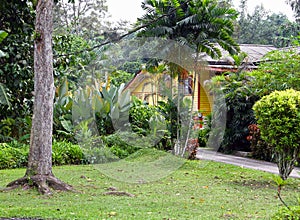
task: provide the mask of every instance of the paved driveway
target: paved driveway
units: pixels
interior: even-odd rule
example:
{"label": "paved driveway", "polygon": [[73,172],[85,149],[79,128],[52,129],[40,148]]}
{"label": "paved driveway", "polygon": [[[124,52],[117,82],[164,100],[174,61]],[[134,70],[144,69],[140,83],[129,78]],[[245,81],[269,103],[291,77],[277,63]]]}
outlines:
{"label": "paved driveway", "polygon": [[[214,161],[226,163],[247,168],[259,170],[276,174],[279,174],[277,164],[269,162],[258,160],[230,155],[220,153],[205,149],[201,148],[200,148],[197,153],[197,158],[201,159]],[[294,168],[294,169],[290,175],[290,177],[296,178],[300,178],[300,169],[298,168]]]}

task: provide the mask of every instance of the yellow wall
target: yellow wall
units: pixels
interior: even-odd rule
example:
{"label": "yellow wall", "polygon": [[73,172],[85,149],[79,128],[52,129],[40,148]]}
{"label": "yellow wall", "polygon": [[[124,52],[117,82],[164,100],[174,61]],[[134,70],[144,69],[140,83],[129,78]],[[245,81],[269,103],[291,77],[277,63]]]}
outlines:
{"label": "yellow wall", "polygon": [[200,98],[199,96],[200,102],[198,106],[199,110],[202,114],[206,116],[207,115],[211,112],[212,109],[211,104],[212,106],[212,97],[209,97],[209,94],[208,96],[205,90],[204,90],[202,86],[200,88]]}
{"label": "yellow wall", "polygon": [[[135,88],[131,88],[131,94],[139,98],[139,99],[147,101],[150,104],[157,104],[158,99],[159,100],[163,100],[163,98],[159,96],[158,85],[159,80],[161,80],[159,76],[155,76],[148,74],[147,77],[137,84]],[[211,112],[212,108],[212,98],[208,93],[203,87],[203,83],[207,78],[207,76],[201,76],[201,83],[197,82],[195,84],[195,96],[194,100],[193,111],[200,111],[203,115],[207,115]],[[176,91],[177,89],[178,81],[177,79],[173,79],[173,87]],[[191,99],[192,97],[191,95],[187,95],[185,98]],[[199,86],[200,88],[200,93],[199,90]],[[148,73],[144,73],[142,74],[146,74]]]}

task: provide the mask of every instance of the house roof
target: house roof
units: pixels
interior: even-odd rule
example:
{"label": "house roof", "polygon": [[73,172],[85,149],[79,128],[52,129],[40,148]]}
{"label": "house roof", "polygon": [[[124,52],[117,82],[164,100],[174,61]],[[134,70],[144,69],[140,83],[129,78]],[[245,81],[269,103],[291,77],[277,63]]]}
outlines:
{"label": "house roof", "polygon": [[[240,51],[245,53],[248,55],[247,58],[247,63],[255,63],[260,61],[264,55],[265,55],[269,52],[277,49],[277,48],[271,45],[267,45],[249,44],[240,44]],[[216,63],[223,64],[233,64],[233,59],[230,55],[229,53],[219,46],[219,48],[221,51],[222,55],[220,59],[214,59],[208,55],[207,54],[203,54],[202,59],[210,64],[218,64]]]}
{"label": "house roof", "polygon": [[[239,47],[240,47],[240,51],[245,53],[248,55],[246,59],[247,67],[249,69],[256,69],[259,63],[266,54],[272,51],[277,50],[288,50],[293,48],[291,47],[281,48],[279,49],[272,45],[247,44],[240,44]],[[234,66],[234,61],[233,59],[228,52],[223,49],[224,48],[218,47],[221,51],[222,55],[220,59],[214,59],[205,53],[201,56],[202,60],[207,62],[208,64],[207,66],[212,70],[221,72],[225,70],[235,70],[237,66]],[[127,84],[126,88],[130,88],[133,89],[137,87],[144,79],[151,77],[150,75],[140,72]],[[300,54],[300,47],[296,47],[296,48],[299,52]]]}
{"label": "house roof", "polygon": [[129,83],[125,86],[125,89],[128,89],[133,90],[139,85],[146,79],[150,78],[151,77],[150,74],[146,73],[143,73],[143,71],[141,71],[137,73]]}
{"label": "house roof", "polygon": [[259,45],[253,44],[255,45],[247,44],[241,44],[240,47],[241,52],[246,52],[244,53],[248,54],[248,62],[250,62],[255,63],[260,61],[263,57],[264,56],[269,52],[276,50],[277,48],[272,45]]}

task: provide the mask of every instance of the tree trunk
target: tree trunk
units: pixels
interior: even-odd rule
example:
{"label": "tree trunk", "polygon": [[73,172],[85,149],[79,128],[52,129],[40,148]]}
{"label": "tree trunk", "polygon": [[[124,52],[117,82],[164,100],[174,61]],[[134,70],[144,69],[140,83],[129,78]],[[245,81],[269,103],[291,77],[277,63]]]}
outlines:
{"label": "tree trunk", "polygon": [[[193,129],[192,126],[194,122],[193,119],[193,111],[194,107],[195,91],[197,79],[200,84],[200,76],[198,60],[199,58],[199,52],[197,52],[196,55],[194,63],[194,72],[192,94],[192,98],[191,111],[189,117],[189,124],[187,134],[185,141],[184,150],[183,148],[182,154],[181,156],[183,157],[188,147],[188,144],[190,136],[191,130]],[[190,153],[193,152],[195,152],[196,149],[190,149],[191,151],[192,152],[188,152],[190,158]],[[200,90],[200,85],[198,89]],[[192,157],[191,157],[191,158],[196,159]],[[198,79],[197,77],[198,75]]]}
{"label": "tree trunk", "polygon": [[18,186],[36,186],[40,192],[44,194],[48,194],[51,192],[49,187],[60,190],[71,190],[72,187],[55,178],[52,172],[52,139],[53,117],[54,82],[53,75],[53,53],[52,48],[53,4],[53,0],[39,0],[36,9],[35,37],[34,46],[34,106],[30,142],[30,149],[28,161],[28,166],[24,177],[8,184],[8,187],[14,188]]}
{"label": "tree trunk", "polygon": [[292,172],[297,161],[298,155],[299,155],[299,151],[297,148],[293,149],[289,147],[288,147],[281,152],[277,152],[276,155],[277,161],[277,165],[279,170],[279,174],[282,179],[285,180],[289,177],[290,173]]}

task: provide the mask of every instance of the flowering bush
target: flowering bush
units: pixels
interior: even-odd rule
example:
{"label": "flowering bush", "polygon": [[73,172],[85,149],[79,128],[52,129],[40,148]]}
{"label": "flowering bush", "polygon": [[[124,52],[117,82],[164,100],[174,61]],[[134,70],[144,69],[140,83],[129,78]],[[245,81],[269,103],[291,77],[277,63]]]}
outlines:
{"label": "flowering bush", "polygon": [[257,124],[252,124],[248,126],[249,134],[247,137],[247,140],[251,143],[250,148],[251,148],[252,156],[257,159],[268,161],[274,161],[272,149],[261,137],[260,130]]}

